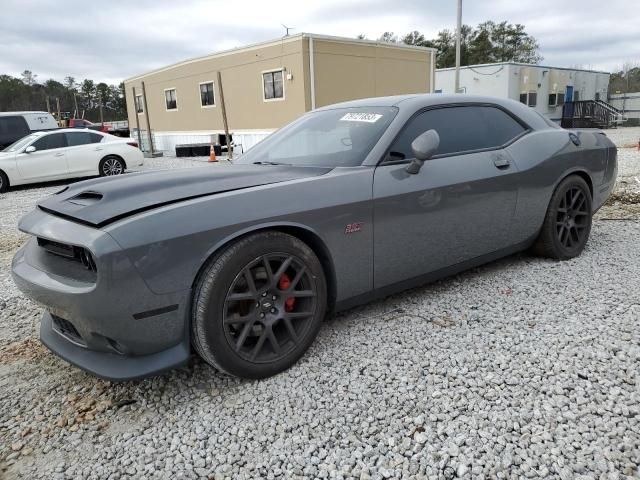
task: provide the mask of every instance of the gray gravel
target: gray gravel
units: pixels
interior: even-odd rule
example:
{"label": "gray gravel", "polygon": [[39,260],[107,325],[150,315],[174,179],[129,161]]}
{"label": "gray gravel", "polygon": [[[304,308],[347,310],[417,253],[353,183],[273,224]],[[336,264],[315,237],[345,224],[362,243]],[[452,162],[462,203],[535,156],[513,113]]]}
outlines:
{"label": "gray gravel", "polygon": [[[597,216],[589,245],[581,257],[561,264],[522,254],[329,318],[311,350],[295,367],[276,377],[261,381],[243,381],[219,375],[195,357],[187,366],[160,377],[117,385],[91,377],[51,355],[37,341],[37,325],[41,310],[14,288],[8,273],[12,254],[25,237],[14,230],[17,219],[39,198],[60,188],[60,184],[18,189],[0,197],[0,449],[0,478],[401,478],[518,478],[607,479],[638,478],[640,463],[640,210],[622,197]],[[626,148],[620,169],[626,179],[640,174],[640,153]],[[174,158],[171,167],[193,165]]]}

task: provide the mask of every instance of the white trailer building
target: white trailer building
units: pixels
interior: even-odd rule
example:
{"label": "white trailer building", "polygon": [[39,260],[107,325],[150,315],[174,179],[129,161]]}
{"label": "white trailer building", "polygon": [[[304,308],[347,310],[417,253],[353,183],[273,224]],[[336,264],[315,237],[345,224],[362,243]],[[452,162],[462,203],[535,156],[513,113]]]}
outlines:
{"label": "white trailer building", "polygon": [[[565,101],[592,100],[606,101],[610,74],[606,72],[589,70],[564,68],[509,62],[466,66],[460,68],[460,93],[494,96],[516,100],[526,104],[535,109],[547,118],[559,122],[562,116],[562,106]],[[435,91],[442,93],[454,93],[455,77],[455,68],[436,69]]]}

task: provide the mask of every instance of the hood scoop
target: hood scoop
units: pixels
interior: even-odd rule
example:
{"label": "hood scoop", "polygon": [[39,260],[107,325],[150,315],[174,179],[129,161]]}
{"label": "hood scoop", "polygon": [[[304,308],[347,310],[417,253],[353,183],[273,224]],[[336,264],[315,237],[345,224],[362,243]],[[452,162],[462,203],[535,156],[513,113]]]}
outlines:
{"label": "hood scoop", "polygon": [[90,191],[85,191],[67,200],[67,201],[76,205],[87,206],[92,205],[99,201],[104,197],[101,193]]}
{"label": "hood scoop", "polygon": [[57,193],[38,202],[38,208],[46,212],[80,223],[99,228],[118,220],[135,214],[181,201],[248,188],[318,176],[329,172],[332,168],[253,165],[232,165],[160,170],[128,174],[111,177],[104,177],[76,183]]}

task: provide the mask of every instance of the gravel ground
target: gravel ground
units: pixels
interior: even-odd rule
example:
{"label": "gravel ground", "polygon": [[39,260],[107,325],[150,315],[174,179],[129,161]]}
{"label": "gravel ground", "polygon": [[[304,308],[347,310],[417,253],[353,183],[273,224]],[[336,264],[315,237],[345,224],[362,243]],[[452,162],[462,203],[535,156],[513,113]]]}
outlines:
{"label": "gravel ground", "polygon": [[[597,215],[588,247],[580,258],[559,263],[522,254],[349,311],[329,319],[309,353],[289,371],[264,381],[244,381],[221,376],[194,357],[187,366],[156,378],[116,385],[92,377],[49,354],[36,340],[40,308],[19,294],[9,276],[10,259],[25,237],[14,229],[18,218],[33,207],[35,200],[60,188],[60,184],[21,188],[0,196],[0,438],[0,478],[378,478],[516,478],[615,479],[640,477],[640,246],[640,210],[632,195],[640,189],[633,178],[640,175],[640,153],[632,148],[620,149],[620,186],[613,201]],[[190,167],[201,160],[163,159],[148,161],[148,167]],[[640,128],[606,132],[622,146],[640,135]]]}

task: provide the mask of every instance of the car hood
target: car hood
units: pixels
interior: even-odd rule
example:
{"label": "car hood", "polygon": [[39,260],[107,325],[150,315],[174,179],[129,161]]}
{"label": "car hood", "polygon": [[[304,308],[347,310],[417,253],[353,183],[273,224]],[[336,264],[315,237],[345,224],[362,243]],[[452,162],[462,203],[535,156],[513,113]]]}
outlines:
{"label": "car hood", "polygon": [[38,208],[49,213],[71,219],[80,223],[98,227],[140,212],[185,200],[247,188],[323,175],[332,169],[328,168],[252,165],[235,165],[231,166],[205,167],[163,170],[127,174],[122,176],[95,179],[72,184],[56,194],[41,200],[38,204]]}

